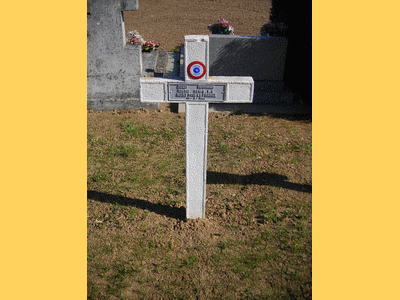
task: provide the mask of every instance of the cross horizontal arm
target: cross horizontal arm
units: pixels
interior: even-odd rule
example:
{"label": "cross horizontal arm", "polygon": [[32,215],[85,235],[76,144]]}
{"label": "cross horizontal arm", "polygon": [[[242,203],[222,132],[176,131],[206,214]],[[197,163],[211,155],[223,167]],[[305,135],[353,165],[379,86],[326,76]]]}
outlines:
{"label": "cross horizontal arm", "polygon": [[212,103],[251,103],[253,99],[254,82],[252,77],[217,76],[213,77],[210,76],[208,80],[187,81],[155,77],[140,78],[140,98],[142,102],[170,102],[174,103],[202,101]]}

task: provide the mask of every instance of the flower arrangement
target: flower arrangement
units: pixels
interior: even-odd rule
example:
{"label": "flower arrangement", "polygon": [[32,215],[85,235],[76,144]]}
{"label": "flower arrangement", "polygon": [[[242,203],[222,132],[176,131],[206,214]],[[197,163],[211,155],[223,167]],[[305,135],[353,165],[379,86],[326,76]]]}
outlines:
{"label": "flower arrangement", "polygon": [[212,34],[225,34],[234,35],[234,28],[230,25],[228,20],[223,18],[219,18],[221,19],[218,19],[216,24],[209,24],[208,27]]}
{"label": "flower arrangement", "polygon": [[154,40],[145,41],[142,36],[138,33],[139,32],[135,30],[133,31],[128,32],[127,39],[128,39],[127,44],[133,44],[133,45],[137,44],[141,45],[142,51],[143,52],[149,52],[153,50],[158,48],[160,45],[159,43],[155,43]]}
{"label": "flower arrangement", "polygon": [[133,31],[128,32],[127,39],[128,39],[127,44],[141,44],[145,42],[145,41],[142,37],[138,32],[138,31],[135,30]]}
{"label": "flower arrangement", "polygon": [[150,51],[159,47],[160,45],[158,42],[157,44],[153,41],[155,40],[150,40],[148,41],[143,44],[142,45],[142,51],[146,52],[150,52]]}

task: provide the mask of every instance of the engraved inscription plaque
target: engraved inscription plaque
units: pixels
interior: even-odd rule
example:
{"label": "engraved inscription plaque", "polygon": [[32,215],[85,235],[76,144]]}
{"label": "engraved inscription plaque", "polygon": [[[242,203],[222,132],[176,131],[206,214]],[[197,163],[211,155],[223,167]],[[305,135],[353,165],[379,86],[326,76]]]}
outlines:
{"label": "engraved inscription plaque", "polygon": [[225,101],[226,97],[226,84],[202,84],[172,83],[168,83],[168,101],[197,101],[214,102],[218,102]]}

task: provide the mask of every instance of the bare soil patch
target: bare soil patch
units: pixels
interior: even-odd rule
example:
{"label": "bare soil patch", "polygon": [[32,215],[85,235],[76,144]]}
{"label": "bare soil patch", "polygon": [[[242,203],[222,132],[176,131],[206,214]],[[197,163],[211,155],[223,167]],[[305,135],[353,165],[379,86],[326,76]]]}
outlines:
{"label": "bare soil patch", "polygon": [[87,204],[88,262],[88,299],[311,299],[312,208],[311,203],[311,154],[312,148],[311,133],[312,125],[310,120],[294,120],[268,115],[228,114],[210,113],[209,120],[206,218],[202,220],[185,220],[185,114],[174,114],[165,107],[158,111],[134,111],[88,112],[88,200]]}
{"label": "bare soil patch", "polygon": [[125,26],[126,32],[136,30],[142,35],[145,40],[154,40],[159,43],[164,50],[169,51],[183,44],[185,35],[196,34],[203,34],[207,35],[211,32],[206,28],[210,24],[214,24],[220,18],[226,18],[235,29],[235,34],[244,35],[260,35],[260,30],[263,25],[269,21],[269,14],[271,7],[271,0],[258,0],[250,1],[228,0],[146,0],[144,1],[139,1],[139,10],[135,11],[129,11],[124,13]]}

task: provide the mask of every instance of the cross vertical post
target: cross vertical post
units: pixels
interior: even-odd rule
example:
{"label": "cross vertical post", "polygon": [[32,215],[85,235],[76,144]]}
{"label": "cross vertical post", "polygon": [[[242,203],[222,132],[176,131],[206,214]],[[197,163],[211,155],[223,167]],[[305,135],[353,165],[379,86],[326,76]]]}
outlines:
{"label": "cross vertical post", "polygon": [[185,121],[186,135],[186,215],[187,219],[205,218],[206,191],[207,153],[208,119],[209,103],[251,103],[253,99],[254,83],[252,77],[245,77],[223,76],[209,77],[209,36],[203,35],[187,35],[185,39],[184,79],[150,78],[140,78],[140,101],[145,102],[159,102],[186,103],[186,117]]}
{"label": "cross vertical post", "polygon": [[[207,149],[208,123],[208,110],[209,106],[208,102],[186,102],[186,110],[185,127],[186,133],[186,192],[187,196],[186,211],[186,216],[188,219],[205,218],[206,189]],[[193,77],[199,77],[205,72],[201,79],[208,80],[209,64],[208,50],[209,44],[208,36],[186,36],[184,45],[187,55],[185,55],[185,82],[196,81]],[[189,65],[193,62],[198,62],[204,64],[205,70],[201,70],[202,64],[197,70],[195,64],[191,71]]]}
{"label": "cross vertical post", "polygon": [[186,215],[188,219],[205,218],[206,186],[207,152],[208,118],[208,103],[193,102],[193,103],[186,103],[186,117],[185,121],[186,125],[186,186],[187,200]]}

